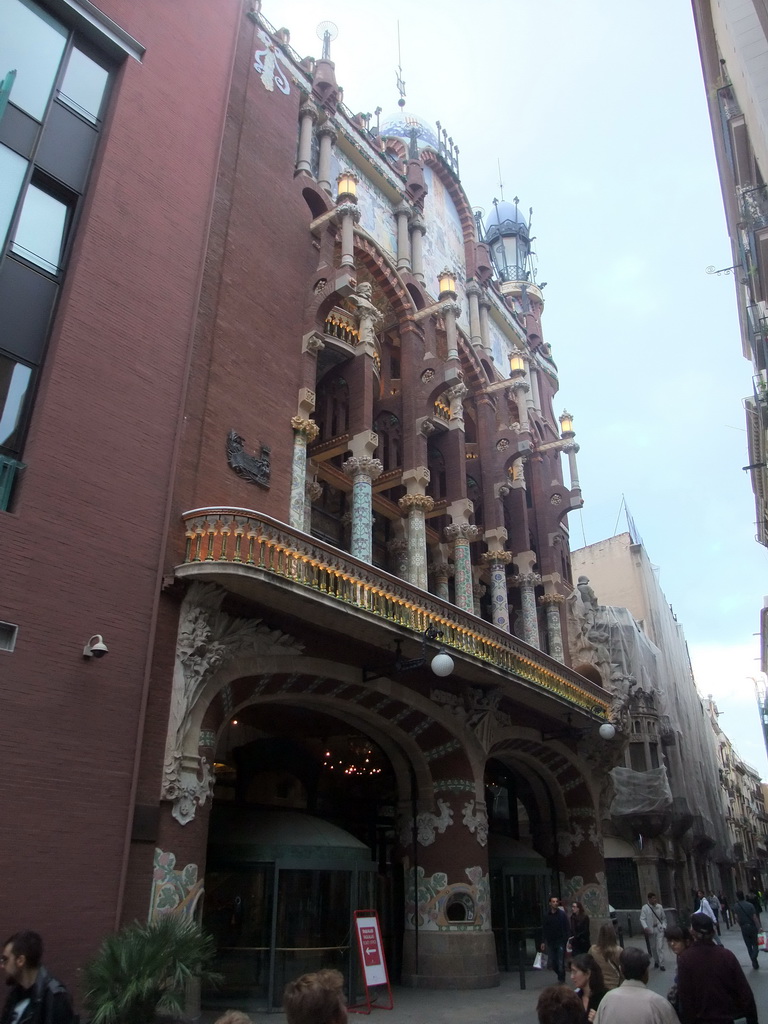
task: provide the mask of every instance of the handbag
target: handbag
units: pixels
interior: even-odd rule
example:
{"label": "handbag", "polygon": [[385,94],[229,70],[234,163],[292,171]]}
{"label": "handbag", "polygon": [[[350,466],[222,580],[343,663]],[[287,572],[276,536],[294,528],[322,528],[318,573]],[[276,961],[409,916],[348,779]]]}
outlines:
{"label": "handbag", "polygon": [[533,964],[533,968],[537,970],[545,969],[548,963],[548,959],[547,954],[540,952],[536,953]]}
{"label": "handbag", "polygon": [[758,934],[757,941],[758,949],[764,952],[768,950],[768,934],[764,931],[760,931]]}

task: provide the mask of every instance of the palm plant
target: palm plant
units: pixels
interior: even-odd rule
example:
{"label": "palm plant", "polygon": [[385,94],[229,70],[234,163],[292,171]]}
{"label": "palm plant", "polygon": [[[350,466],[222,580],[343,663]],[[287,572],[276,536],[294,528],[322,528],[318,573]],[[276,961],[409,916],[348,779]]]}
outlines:
{"label": "palm plant", "polygon": [[145,924],[137,922],[106,938],[97,954],[86,966],[84,972],[85,1000],[92,1024],[150,1024],[157,1013],[179,1017],[183,1012],[187,982],[196,977],[208,982],[215,982],[218,977],[209,970],[215,953],[215,941],[188,918],[172,915],[165,915]]}

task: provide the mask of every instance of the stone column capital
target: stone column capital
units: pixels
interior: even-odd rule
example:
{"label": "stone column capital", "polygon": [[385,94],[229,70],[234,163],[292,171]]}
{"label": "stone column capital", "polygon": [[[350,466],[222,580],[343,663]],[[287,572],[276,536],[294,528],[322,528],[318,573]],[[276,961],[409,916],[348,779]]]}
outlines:
{"label": "stone column capital", "polygon": [[314,102],[308,97],[303,102],[300,108],[300,115],[302,118],[306,117],[310,117],[314,124],[318,119],[318,109]]}
{"label": "stone column capital", "polygon": [[479,303],[481,310],[489,311],[492,304],[485,290],[481,288],[481,293],[479,297]]}
{"label": "stone column capital", "polygon": [[303,434],[307,441],[310,443],[316,439],[319,433],[319,426],[314,421],[298,416],[291,418],[291,425],[294,431],[300,434]]}
{"label": "stone column capital", "polygon": [[328,137],[331,139],[331,143],[334,143],[338,137],[333,125],[330,121],[327,120],[317,128],[317,135],[321,137]]}
{"label": "stone column capital", "polygon": [[453,401],[462,400],[468,392],[468,387],[462,382],[458,382],[447,389],[444,393]]}
{"label": "stone column capital", "polygon": [[447,314],[452,314],[457,320],[461,313],[461,305],[457,302],[452,300],[448,300],[441,304],[440,311],[444,317]]}
{"label": "stone column capital", "polygon": [[551,593],[540,596],[538,600],[540,605],[544,606],[549,605],[557,605],[562,604],[565,600],[564,595]]}
{"label": "stone column capital", "polygon": [[470,543],[479,539],[482,532],[478,526],[472,524],[462,523],[452,523],[445,528],[445,534],[446,538],[453,541],[464,540]]}
{"label": "stone column capital", "polygon": [[359,222],[361,216],[360,211],[356,203],[350,202],[345,202],[340,204],[336,208],[336,212],[338,216],[342,218],[347,216],[351,217],[355,223]]}
{"label": "stone column capital", "polygon": [[312,331],[305,335],[302,342],[302,351],[315,355],[324,349],[325,343],[322,334],[317,331]]}
{"label": "stone column capital", "polygon": [[512,552],[499,550],[490,550],[483,553],[480,557],[481,562],[486,566],[490,567],[496,565],[502,565],[506,566],[510,564],[512,560]]}
{"label": "stone column capital", "polygon": [[466,286],[466,292],[467,296],[473,296],[478,297],[482,294],[482,290],[476,281],[473,279],[468,282]]}
{"label": "stone column capital", "polygon": [[404,470],[401,477],[402,483],[406,488],[407,493],[412,494],[425,492],[427,486],[430,482],[431,477],[429,469],[425,466],[418,466],[411,469]]}
{"label": "stone column capital", "polygon": [[436,563],[433,563],[430,568],[436,578],[446,580],[446,581],[454,575],[454,567],[452,563],[446,562],[440,562]]}
{"label": "stone column capital", "polygon": [[401,497],[398,501],[398,507],[405,513],[410,513],[413,509],[418,509],[424,512],[431,512],[434,508],[435,503],[433,498],[427,495],[415,493]]}
{"label": "stone column capital", "polygon": [[509,388],[513,391],[526,392],[530,391],[530,385],[523,376],[521,376],[510,379]]}
{"label": "stone column capital", "polygon": [[353,457],[344,462],[342,468],[345,474],[353,478],[359,476],[366,476],[373,480],[377,478],[383,472],[384,466],[379,460],[365,456],[363,457]]}
{"label": "stone column capital", "polygon": [[410,219],[413,211],[409,203],[404,199],[394,207],[393,213],[397,216],[405,215]]}
{"label": "stone column capital", "polygon": [[515,585],[521,587],[534,587],[541,584],[542,580],[540,575],[534,572],[525,572],[511,577],[511,582]]}
{"label": "stone column capital", "polygon": [[561,451],[567,454],[573,452],[574,454],[580,452],[580,446],[576,442],[572,440],[568,440],[561,445],[560,448]]}
{"label": "stone column capital", "polygon": [[427,229],[426,224],[419,210],[414,210],[411,217],[410,224],[411,230],[419,231],[422,235],[426,234]]}

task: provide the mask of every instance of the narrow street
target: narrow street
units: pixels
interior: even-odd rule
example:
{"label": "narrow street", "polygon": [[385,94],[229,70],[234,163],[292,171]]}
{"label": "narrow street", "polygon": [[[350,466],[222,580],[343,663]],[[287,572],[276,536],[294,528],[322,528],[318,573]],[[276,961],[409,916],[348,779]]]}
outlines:
{"label": "narrow street", "polygon": [[[476,991],[432,991],[397,988],[393,989],[394,1007],[392,1011],[373,1011],[371,1016],[385,1024],[461,1024],[535,1024],[536,1017],[535,1008],[539,992],[555,981],[554,975],[549,971],[528,971],[526,975],[526,990],[520,991],[518,974],[504,973],[499,988]],[[760,970],[755,970],[751,967],[739,928],[723,931],[722,939],[725,946],[734,952],[743,968],[755,993],[758,1010],[765,1006],[768,993],[768,955],[760,954]],[[665,972],[652,969],[649,987],[659,994],[666,995],[675,976],[670,953]],[[252,1020],[261,1024],[274,1024],[285,1019],[283,1014],[251,1013]],[[636,936],[625,944],[643,946],[642,938]],[[206,1013],[205,1021],[215,1019]]]}

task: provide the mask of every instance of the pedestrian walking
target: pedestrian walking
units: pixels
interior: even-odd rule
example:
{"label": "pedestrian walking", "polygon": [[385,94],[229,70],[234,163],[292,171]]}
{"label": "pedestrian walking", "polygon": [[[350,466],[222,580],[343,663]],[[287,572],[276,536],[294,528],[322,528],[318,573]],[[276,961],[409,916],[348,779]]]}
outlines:
{"label": "pedestrian walking", "polygon": [[733,1024],[734,1019],[744,1017],[747,1024],[758,1024],[756,1005],[752,990],[737,959],[731,951],[714,943],[715,931],[713,919],[700,911],[691,916],[691,931],[694,941],[692,945],[681,953],[678,962],[678,997],[682,1024],[700,1024],[703,1020],[709,1024]]}
{"label": "pedestrian walking", "polygon": [[740,928],[753,968],[759,969],[758,954],[758,934],[761,929],[761,921],[753,903],[745,899],[743,891],[737,891],[736,895],[737,899],[733,909],[735,919]]}
{"label": "pedestrian walking", "polygon": [[721,941],[716,933],[717,919],[714,911],[703,890],[697,890],[697,901],[696,913],[702,913],[709,917],[715,926],[713,930],[714,940],[715,944],[722,945]]}
{"label": "pedestrian walking", "polygon": [[651,955],[654,961],[654,967],[664,971],[664,955],[666,945],[664,935],[667,924],[665,912],[659,903],[657,895],[649,891],[647,898],[647,903],[643,905],[640,915],[640,924],[648,941]]}
{"label": "pedestrian walking", "polygon": [[590,936],[590,920],[582,903],[575,900],[571,905],[572,911],[570,918],[570,950],[572,955],[576,956],[588,952],[591,943]]}
{"label": "pedestrian walking", "polygon": [[680,954],[693,943],[693,939],[688,929],[680,926],[673,926],[666,929],[665,938],[670,949],[675,957],[675,973],[672,986],[667,995],[667,999],[679,1014],[678,977],[678,963]]}
{"label": "pedestrian walking", "polygon": [[619,964],[621,950],[613,924],[603,924],[598,931],[597,942],[590,947],[589,952],[601,968],[606,989],[609,991],[619,986],[623,980]]}
{"label": "pedestrian walking", "polygon": [[621,986],[606,993],[598,1009],[595,1019],[595,1024],[679,1024],[679,1019],[675,1011],[667,1000],[646,987],[649,979],[650,958],[644,950],[630,946],[621,951],[620,966],[625,980]]}
{"label": "pedestrian walking", "polygon": [[20,931],[11,936],[4,944],[0,964],[6,976],[6,983],[10,988],[0,1019],[0,1024],[72,1024],[74,1017],[70,997],[64,985],[54,978],[42,964],[43,944],[41,936],[33,931]]}
{"label": "pedestrian walking", "polygon": [[732,924],[732,918],[730,905],[728,900],[724,893],[721,893],[719,897],[720,901],[722,916],[728,930],[729,930]]}
{"label": "pedestrian walking", "polygon": [[548,953],[548,965],[556,974],[561,985],[565,980],[565,960],[566,948],[570,935],[570,928],[567,915],[560,905],[559,897],[551,895],[548,902],[547,910],[543,916],[542,925],[543,940],[540,951]]}
{"label": "pedestrian walking", "polygon": [[283,997],[283,1009],[286,1015],[287,1024],[347,1024],[348,1019],[343,989],[343,977],[340,971],[326,969],[304,975],[286,985]]}
{"label": "pedestrian walking", "polygon": [[715,916],[715,925],[718,936],[721,934],[720,922],[721,914],[721,904],[716,894],[712,892],[709,897],[709,902]]}

